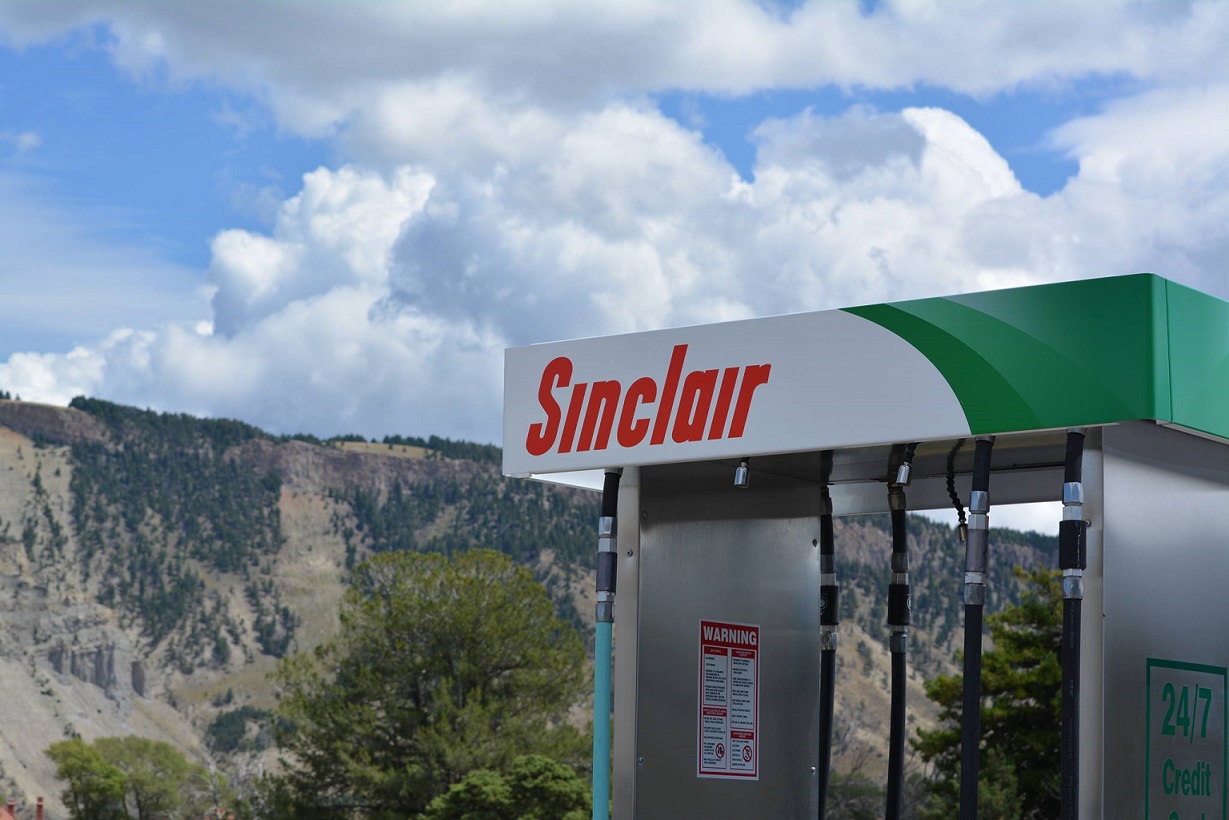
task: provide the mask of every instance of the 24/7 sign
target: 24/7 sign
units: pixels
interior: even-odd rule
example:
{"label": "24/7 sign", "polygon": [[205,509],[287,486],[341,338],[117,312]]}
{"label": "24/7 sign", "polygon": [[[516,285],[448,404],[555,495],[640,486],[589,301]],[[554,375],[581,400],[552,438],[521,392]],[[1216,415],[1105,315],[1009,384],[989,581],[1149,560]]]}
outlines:
{"label": "24/7 sign", "polygon": [[697,777],[759,780],[758,731],[758,715],[760,626],[701,620],[700,626],[697,752]]}
{"label": "24/7 sign", "polygon": [[1146,696],[1147,727],[1145,765],[1145,820],[1225,820],[1229,783],[1226,768],[1226,700],[1227,678],[1226,668],[1149,658],[1147,662]]}

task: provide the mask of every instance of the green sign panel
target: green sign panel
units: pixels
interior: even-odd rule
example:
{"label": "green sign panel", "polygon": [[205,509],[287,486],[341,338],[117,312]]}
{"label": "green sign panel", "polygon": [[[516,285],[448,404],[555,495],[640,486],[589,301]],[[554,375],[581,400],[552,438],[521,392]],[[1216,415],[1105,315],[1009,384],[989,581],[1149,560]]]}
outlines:
{"label": "green sign panel", "polygon": [[1226,706],[1227,668],[1150,658],[1147,662],[1146,693],[1145,820],[1226,820],[1229,788],[1226,766],[1227,719]]}

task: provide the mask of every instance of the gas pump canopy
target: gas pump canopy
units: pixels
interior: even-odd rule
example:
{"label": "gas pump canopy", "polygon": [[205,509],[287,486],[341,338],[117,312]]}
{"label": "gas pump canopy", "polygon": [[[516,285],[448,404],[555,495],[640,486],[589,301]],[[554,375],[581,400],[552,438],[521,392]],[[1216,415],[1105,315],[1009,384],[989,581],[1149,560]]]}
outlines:
{"label": "gas pump canopy", "polygon": [[[970,512],[964,571],[966,663],[980,664],[981,611],[997,558],[986,559],[991,505],[1063,500],[1059,558],[1064,580],[1062,817],[1229,818],[1229,595],[1229,548],[1229,304],[1151,274],[1133,275],[530,346],[506,351],[503,471],[521,477],[607,468],[598,536],[594,727],[606,727],[613,674],[614,745],[595,728],[594,817],[604,819],[612,758],[614,818],[823,817],[829,750],[831,685],[822,683],[819,666],[834,670],[837,588],[831,515],[893,512],[889,597],[893,690],[888,802],[899,808],[903,738],[909,592],[906,511],[940,508],[967,498]],[[976,753],[962,756],[961,799],[976,816]],[[976,721],[969,721],[963,749],[977,748]],[[616,576],[619,620],[611,664]]]}
{"label": "gas pump canopy", "polygon": [[[507,350],[505,368],[504,473],[521,476],[619,466],[681,463],[780,455],[788,458],[756,462],[757,470],[800,475],[818,470],[818,460],[798,459],[797,454],[996,434],[1040,432],[1147,419],[1214,439],[1229,440],[1229,304],[1152,274],[1140,274],[537,345]],[[1061,462],[1061,437],[1033,437],[1035,463]],[[1013,437],[1013,447],[1028,451],[1029,437]],[[883,462],[867,452],[879,476]]]}

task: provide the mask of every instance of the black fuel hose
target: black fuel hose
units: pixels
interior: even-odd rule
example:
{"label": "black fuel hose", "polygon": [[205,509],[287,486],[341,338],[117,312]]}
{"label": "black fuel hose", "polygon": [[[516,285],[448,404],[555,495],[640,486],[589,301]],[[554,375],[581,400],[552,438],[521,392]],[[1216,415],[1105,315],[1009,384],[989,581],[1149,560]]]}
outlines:
{"label": "black fuel hose", "polygon": [[901,816],[903,797],[904,767],[904,744],[906,732],[906,706],[907,656],[905,652],[896,652],[891,654],[891,677],[890,736],[887,797],[885,817],[889,820],[898,820]]}
{"label": "black fuel hose", "polygon": [[889,484],[889,503],[892,536],[891,569],[888,600],[888,625],[891,632],[890,640],[891,672],[889,746],[885,819],[897,820],[901,817],[904,776],[906,721],[908,628],[910,624],[910,597],[907,531],[906,500],[903,484],[909,480],[913,455],[917,445],[911,444],[907,447],[903,468],[897,471],[897,481]]}
{"label": "black fuel hose", "polygon": [[969,530],[966,544],[964,657],[961,732],[961,762],[959,820],[976,820],[979,764],[982,647],[982,633],[987,565],[989,494],[989,480],[993,438],[980,437],[976,440],[969,510]]}
{"label": "black fuel hose", "polygon": [[832,504],[827,485],[822,490],[820,520],[820,559],[821,567],[820,610],[821,639],[818,788],[818,818],[825,819],[828,787],[830,779],[835,683],[836,629],[839,622],[839,588],[836,582]]}
{"label": "black fuel hose", "polygon": [[593,753],[592,799],[594,820],[607,820],[609,815],[611,738],[611,725],[610,721],[614,608],[616,588],[617,556],[617,506],[621,469],[606,470],[598,529],[597,577],[596,584],[597,598],[595,632]]}
{"label": "black fuel hose", "polygon": [[1086,568],[1086,523],[1083,519],[1082,460],[1085,435],[1081,432],[1070,431],[1067,438],[1063,491],[1064,515],[1060,524],[1059,553],[1060,568],[1063,572],[1063,624],[1060,656],[1062,672],[1060,758],[1060,820],[1077,820],[1079,812],[1079,766],[1080,670],[1083,586],[1083,572]]}

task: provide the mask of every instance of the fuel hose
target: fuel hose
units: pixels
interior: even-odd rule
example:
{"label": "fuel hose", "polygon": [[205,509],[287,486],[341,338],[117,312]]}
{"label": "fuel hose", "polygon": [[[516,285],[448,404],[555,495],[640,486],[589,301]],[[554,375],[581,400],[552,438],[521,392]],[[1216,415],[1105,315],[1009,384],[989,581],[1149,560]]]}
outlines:
{"label": "fuel hose", "polygon": [[889,820],[899,820],[902,808],[906,722],[908,632],[911,606],[907,541],[908,535],[904,486],[908,484],[911,476],[912,460],[918,444],[912,443],[906,447],[903,461],[896,472],[895,480],[889,483],[888,498],[891,522],[891,573],[888,593],[888,626],[890,630],[890,645],[891,668],[889,749],[885,818]]}
{"label": "fuel hose", "polygon": [[1060,820],[1077,820],[1079,811],[1079,761],[1080,671],[1083,583],[1083,575],[1087,565],[1087,523],[1083,517],[1082,459],[1085,436],[1081,430],[1068,431],[1064,466],[1063,513],[1059,535],[1059,562],[1062,573],[1063,603],[1063,624],[1060,656],[1062,679],[1061,699],[1060,772]]}
{"label": "fuel hose", "polygon": [[595,639],[592,805],[592,820],[609,820],[610,791],[611,732],[610,725],[614,606],[617,568],[617,506],[621,469],[610,469],[605,472],[598,530],[597,572],[596,589],[597,593]]}
{"label": "fuel hose", "polygon": [[989,523],[989,481],[993,438],[983,436],[976,439],[968,519],[964,588],[965,610],[964,657],[961,732],[961,754],[959,820],[976,820],[978,787],[983,613],[985,604]]}
{"label": "fuel hose", "polygon": [[825,819],[831,760],[837,639],[839,590],[835,570],[833,507],[828,485],[824,485],[821,496],[819,548],[820,546],[820,700],[819,719],[818,818]]}

